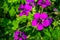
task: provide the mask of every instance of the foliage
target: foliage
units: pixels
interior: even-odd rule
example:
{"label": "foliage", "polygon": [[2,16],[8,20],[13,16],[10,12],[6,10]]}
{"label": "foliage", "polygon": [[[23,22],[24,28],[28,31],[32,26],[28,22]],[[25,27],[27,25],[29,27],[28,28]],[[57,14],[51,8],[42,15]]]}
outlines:
{"label": "foliage", "polygon": [[[4,1],[0,0],[0,6],[1,4],[0,9],[0,40],[13,40],[13,38],[15,30],[19,29],[20,31],[24,31],[28,37],[28,39],[26,40],[60,40],[60,11],[59,13],[60,9],[60,1],[59,3],[60,0],[51,0],[52,4],[52,6],[48,7],[47,8],[43,10],[44,11],[48,13],[49,16],[53,18],[53,23],[48,27],[41,31],[38,31],[35,27],[31,26],[31,20],[33,20],[33,17],[34,13],[36,13],[38,10],[38,12],[42,11],[42,10],[43,9],[39,9],[37,5],[36,9],[35,6],[32,10],[33,12],[29,13],[29,16],[28,17],[24,16],[20,17],[22,16],[19,16],[19,12],[20,12],[18,9],[21,3],[23,4],[26,3],[25,0],[2,0]],[[58,10],[58,12],[54,12],[53,9],[53,8],[57,8]],[[38,0],[34,0],[36,1]],[[36,12],[35,12],[35,11],[36,11]]]}

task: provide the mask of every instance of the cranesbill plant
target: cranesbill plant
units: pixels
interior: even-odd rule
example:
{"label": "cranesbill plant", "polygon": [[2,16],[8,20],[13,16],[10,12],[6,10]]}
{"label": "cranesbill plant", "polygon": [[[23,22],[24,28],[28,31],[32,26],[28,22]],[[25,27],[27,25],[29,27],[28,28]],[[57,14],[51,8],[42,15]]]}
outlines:
{"label": "cranesbill plant", "polygon": [[41,6],[43,7],[41,8],[46,8],[46,7],[51,5],[51,4],[50,0],[38,0],[37,4]]}
{"label": "cranesbill plant", "polygon": [[32,26],[36,26],[38,30],[43,30],[45,26],[46,27],[49,27],[47,26],[51,25],[52,21],[52,19],[47,16],[49,15],[45,12],[41,13],[38,13],[34,14],[34,19],[32,21]]}
{"label": "cranesbill plant", "polygon": [[14,40],[26,40],[27,38],[27,34],[26,36],[24,32],[19,32],[21,31],[17,30],[14,32]]}
{"label": "cranesbill plant", "polygon": [[21,4],[19,8],[19,10],[22,10],[19,15],[19,16],[23,16],[24,15],[28,16],[29,12],[32,10],[32,6],[28,4],[23,5],[25,4]]}

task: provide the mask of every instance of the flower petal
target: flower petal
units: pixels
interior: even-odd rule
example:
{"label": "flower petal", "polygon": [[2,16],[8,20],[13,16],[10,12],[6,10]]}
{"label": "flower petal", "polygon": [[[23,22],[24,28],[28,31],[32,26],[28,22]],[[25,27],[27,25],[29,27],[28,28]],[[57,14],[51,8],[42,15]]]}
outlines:
{"label": "flower petal", "polygon": [[22,11],[19,15],[19,16],[23,16],[23,12]]}
{"label": "flower petal", "polygon": [[30,11],[26,11],[25,9],[25,14],[27,17]]}
{"label": "flower petal", "polygon": [[45,4],[40,5],[43,7],[41,8],[46,8],[48,6]]}
{"label": "flower petal", "polygon": [[19,16],[23,16],[24,15],[28,16],[29,12],[30,11],[23,10],[19,15]]}
{"label": "flower petal", "polygon": [[15,35],[19,35],[20,31],[17,30],[14,34]]}
{"label": "flower petal", "polygon": [[36,4],[41,5],[43,1],[42,0],[38,0],[38,3]]}
{"label": "flower petal", "polygon": [[34,20],[32,20],[32,26],[37,26],[37,22],[34,18]]}
{"label": "flower petal", "polygon": [[31,0],[26,0],[26,2],[31,2]]}
{"label": "flower petal", "polygon": [[27,36],[23,34],[22,37],[24,40],[27,39]]}
{"label": "flower petal", "polygon": [[24,9],[24,5],[22,3],[18,9],[19,10],[23,10]]}
{"label": "flower petal", "polygon": [[50,25],[50,20],[46,20],[41,24],[45,27],[46,27]]}
{"label": "flower petal", "polygon": [[15,34],[14,39],[17,39],[20,38],[16,35]]}
{"label": "flower petal", "polygon": [[39,24],[37,27],[38,30],[43,30],[44,28],[42,24]]}
{"label": "flower petal", "polygon": [[46,1],[46,3],[45,1],[46,5],[49,5],[47,6],[51,5],[50,1]]}
{"label": "flower petal", "polygon": [[40,13],[36,13],[35,15],[34,13],[34,18],[37,19],[41,18],[40,17]]}
{"label": "flower petal", "polygon": [[33,3],[35,1],[33,0],[26,0],[27,3]]}
{"label": "flower petal", "polygon": [[56,8],[54,8],[53,11],[57,12],[59,10]]}
{"label": "flower petal", "polygon": [[50,25],[52,23],[53,19],[52,18],[48,18],[48,20],[50,21]]}
{"label": "flower petal", "polygon": [[45,13],[47,12],[43,12],[40,17],[40,19],[44,19],[43,20],[47,18],[48,18],[48,14]]}
{"label": "flower petal", "polygon": [[25,4],[25,10],[31,11],[32,10],[32,6],[28,4]]}
{"label": "flower petal", "polygon": [[20,40],[22,40],[21,36],[19,39]]}
{"label": "flower petal", "polygon": [[26,32],[22,32],[21,34],[23,39],[25,40],[27,37],[28,36],[24,33]]}

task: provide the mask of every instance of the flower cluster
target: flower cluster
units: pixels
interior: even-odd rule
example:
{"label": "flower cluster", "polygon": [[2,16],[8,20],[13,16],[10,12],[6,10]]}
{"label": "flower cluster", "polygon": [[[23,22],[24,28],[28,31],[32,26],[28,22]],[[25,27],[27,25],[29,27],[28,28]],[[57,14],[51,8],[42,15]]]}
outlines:
{"label": "flower cluster", "polygon": [[[33,6],[36,6],[36,4],[35,0],[26,0],[26,4],[25,5],[23,4],[20,5],[19,10],[22,10],[19,15],[21,16],[26,15],[27,17],[30,11],[31,11]],[[42,6],[42,8],[46,8],[47,6],[51,5],[51,2],[48,0],[38,0],[37,4]]]}
{"label": "flower cluster", "polygon": [[49,18],[47,13],[45,12],[41,13],[42,14],[38,13],[34,14],[34,20],[32,20],[32,26],[36,26],[38,30],[43,30],[45,28],[43,27],[48,27],[52,22],[52,18]]}
{"label": "flower cluster", "polygon": [[16,32],[15,30],[14,36],[14,40],[26,40],[27,38],[27,37],[24,32],[21,32],[17,30]]}
{"label": "flower cluster", "polygon": [[19,8],[19,10],[22,10],[20,14],[18,15],[23,16],[24,15],[28,16],[28,13],[32,10],[32,6],[28,4],[23,5],[25,4],[21,4]]}
{"label": "flower cluster", "polygon": [[37,4],[42,6],[42,8],[46,8],[46,7],[51,5],[51,4],[50,0],[38,0],[38,3]]}
{"label": "flower cluster", "polygon": [[[26,4],[21,4],[19,8],[19,10],[22,10],[19,15],[21,16],[26,15],[27,17],[30,11],[31,11],[34,6],[36,6],[35,3],[38,5],[39,5],[43,8],[47,8],[46,7],[51,5],[51,4],[50,0],[38,0],[38,2],[36,2],[33,0],[26,0]],[[41,13],[38,13],[34,14],[34,19],[32,21],[32,26],[36,26],[38,30],[43,30],[45,28],[43,27],[48,27],[52,22],[52,18],[49,18],[47,13],[45,12]]]}

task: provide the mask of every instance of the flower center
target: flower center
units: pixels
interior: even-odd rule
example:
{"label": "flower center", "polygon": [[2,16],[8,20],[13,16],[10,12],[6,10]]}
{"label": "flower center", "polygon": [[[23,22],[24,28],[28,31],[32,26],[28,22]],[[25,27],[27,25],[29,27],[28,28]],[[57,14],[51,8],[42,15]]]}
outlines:
{"label": "flower center", "polygon": [[27,12],[23,11],[23,15],[27,14],[25,13]]}
{"label": "flower center", "polygon": [[46,3],[45,2],[45,0],[43,0],[42,4]]}
{"label": "flower center", "polygon": [[40,19],[39,18],[38,23],[42,23],[42,20]]}

